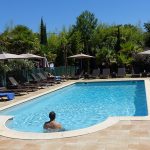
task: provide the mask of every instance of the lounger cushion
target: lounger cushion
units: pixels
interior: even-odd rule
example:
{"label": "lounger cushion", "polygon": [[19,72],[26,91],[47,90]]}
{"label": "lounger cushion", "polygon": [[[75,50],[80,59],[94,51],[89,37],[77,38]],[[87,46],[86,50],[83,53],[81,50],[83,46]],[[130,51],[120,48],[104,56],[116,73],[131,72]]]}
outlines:
{"label": "lounger cushion", "polygon": [[55,79],[56,81],[61,80],[61,76],[55,76]]}
{"label": "lounger cushion", "polygon": [[14,93],[0,93],[0,97],[2,97],[6,96],[8,100],[13,100],[14,98]]}

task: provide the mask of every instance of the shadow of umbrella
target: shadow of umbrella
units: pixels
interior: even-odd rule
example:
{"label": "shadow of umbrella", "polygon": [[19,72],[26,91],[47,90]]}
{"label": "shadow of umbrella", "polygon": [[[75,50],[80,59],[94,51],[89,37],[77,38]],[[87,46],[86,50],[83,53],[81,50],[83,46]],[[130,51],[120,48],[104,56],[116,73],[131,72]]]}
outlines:
{"label": "shadow of umbrella", "polygon": [[80,63],[81,67],[80,65],[82,71],[83,68],[83,66],[82,62],[83,64],[82,60],[85,59],[96,58],[94,56],[88,55],[81,53],[79,54],[74,55],[67,57],[69,58],[80,59],[81,61],[81,65]]}

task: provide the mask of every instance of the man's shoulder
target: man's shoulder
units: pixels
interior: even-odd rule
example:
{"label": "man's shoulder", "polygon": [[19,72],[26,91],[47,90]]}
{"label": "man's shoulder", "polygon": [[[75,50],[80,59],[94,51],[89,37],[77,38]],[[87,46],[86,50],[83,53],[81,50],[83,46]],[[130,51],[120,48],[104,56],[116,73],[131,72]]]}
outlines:
{"label": "man's shoulder", "polygon": [[43,124],[45,125],[51,123],[48,121]]}
{"label": "man's shoulder", "polygon": [[43,126],[44,128],[48,128],[50,122],[48,121],[49,122],[45,122]]}

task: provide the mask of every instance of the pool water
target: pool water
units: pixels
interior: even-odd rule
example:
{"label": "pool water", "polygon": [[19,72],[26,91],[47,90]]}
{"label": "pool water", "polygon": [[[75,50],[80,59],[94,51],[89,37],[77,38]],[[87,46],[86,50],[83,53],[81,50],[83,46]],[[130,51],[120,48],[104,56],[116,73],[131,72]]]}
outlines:
{"label": "pool water", "polygon": [[118,81],[116,82],[103,82],[81,83],[77,83],[45,95],[37,98],[33,100],[27,102],[2,111],[1,110],[0,115],[7,115],[14,116],[13,120],[8,122],[7,125],[9,128],[20,131],[29,132],[43,132],[43,123],[49,120],[48,115],[50,111],[56,111],[56,121],[61,123],[65,130],[72,130],[84,128],[97,124],[104,121],[110,116],[147,116],[148,113],[147,108],[145,89],[144,81]]}

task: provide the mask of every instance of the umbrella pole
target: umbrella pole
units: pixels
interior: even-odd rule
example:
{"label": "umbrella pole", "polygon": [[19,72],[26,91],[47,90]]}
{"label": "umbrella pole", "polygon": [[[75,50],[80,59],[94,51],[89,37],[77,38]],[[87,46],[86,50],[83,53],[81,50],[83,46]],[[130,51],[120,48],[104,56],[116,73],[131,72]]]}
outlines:
{"label": "umbrella pole", "polygon": [[88,59],[88,69],[87,71],[89,74],[90,70],[89,72],[90,68],[90,63]]}
{"label": "umbrella pole", "polygon": [[83,63],[81,58],[81,68],[80,72],[82,72],[82,69]]}
{"label": "umbrella pole", "polygon": [[4,72],[3,76],[4,74],[3,79],[3,86],[6,86],[6,72],[4,70]]}
{"label": "umbrella pole", "polygon": [[27,68],[26,72],[27,82],[29,82],[29,72]]}

